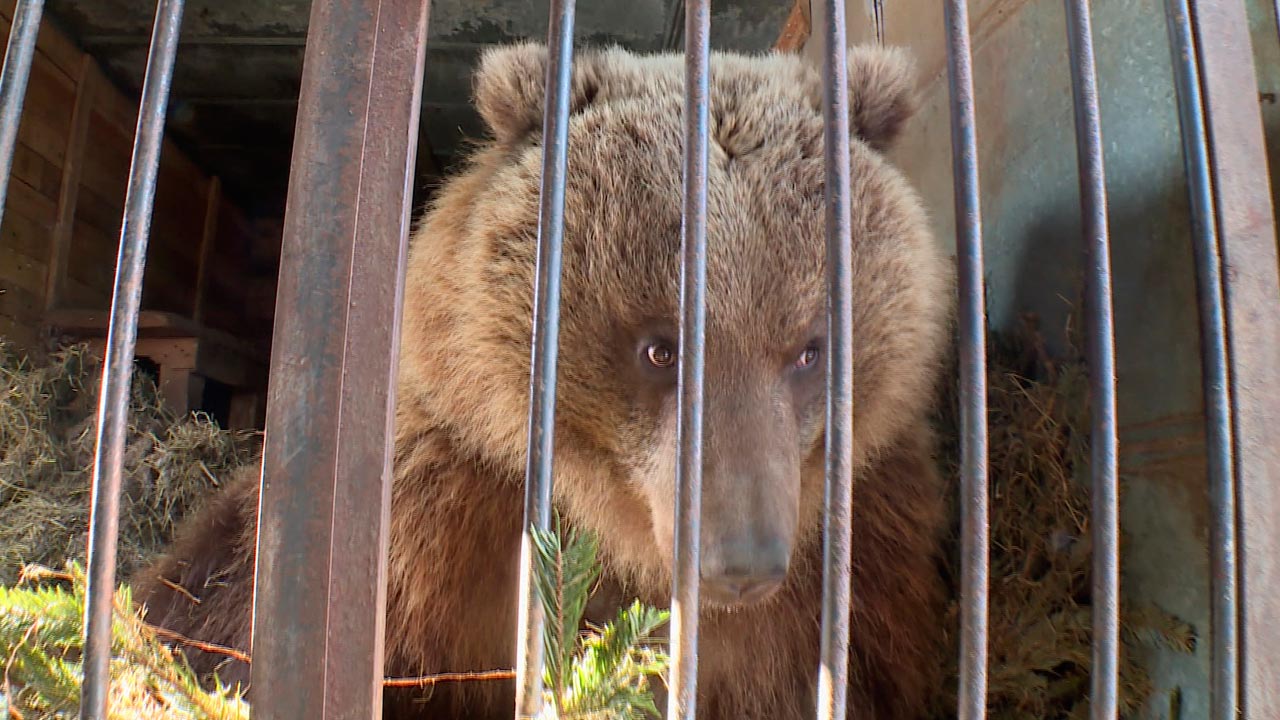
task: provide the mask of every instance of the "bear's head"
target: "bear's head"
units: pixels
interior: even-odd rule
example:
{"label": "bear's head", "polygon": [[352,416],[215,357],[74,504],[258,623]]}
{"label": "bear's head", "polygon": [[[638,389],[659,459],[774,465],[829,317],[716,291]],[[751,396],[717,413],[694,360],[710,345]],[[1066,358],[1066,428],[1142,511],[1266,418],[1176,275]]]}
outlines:
{"label": "bear's head", "polygon": [[[707,266],[701,570],[705,600],[725,607],[766,598],[821,535],[826,377],[826,218],[822,82],[818,73],[795,56],[714,54],[711,59],[710,148],[707,189]],[[599,534],[605,562],[637,592],[659,594],[669,591],[677,453],[684,71],[682,55],[641,56],[609,48],[577,53],[572,70],[566,178],[555,446],[555,498],[565,520]],[[476,77],[476,102],[493,138],[442,188],[413,244],[409,271],[401,394],[467,453],[507,478],[524,477],[531,338],[537,254],[546,48],[528,43],[485,53]],[[852,145],[854,421],[855,468],[864,467],[923,422],[937,369],[951,289],[945,256],[934,242],[916,195],[883,157],[915,108],[910,59],[896,49],[853,48],[849,57]]]}

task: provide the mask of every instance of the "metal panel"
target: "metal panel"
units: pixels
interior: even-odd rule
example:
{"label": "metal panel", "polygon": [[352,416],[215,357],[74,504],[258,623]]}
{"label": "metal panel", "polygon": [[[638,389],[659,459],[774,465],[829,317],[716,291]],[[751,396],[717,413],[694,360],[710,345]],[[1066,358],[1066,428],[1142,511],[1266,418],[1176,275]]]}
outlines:
{"label": "metal panel", "polygon": [[681,314],[678,373],[679,413],[677,424],[678,463],[676,469],[676,489],[671,634],[673,643],[667,718],[693,720],[696,716],[698,630],[700,584],[700,549],[705,341],[707,187],[710,26],[710,0],[686,0],[683,201],[682,228]]}
{"label": "metal panel", "polygon": [[1111,282],[1110,246],[1107,225],[1107,207],[1100,116],[1090,14],[1087,0],[1067,0],[1068,32],[1076,128],[1083,228],[1087,249],[1086,283],[1088,350],[1090,376],[1091,436],[1091,481],[1093,545],[1093,643],[1090,710],[1093,720],[1113,720],[1117,717],[1119,652],[1119,513],[1114,331]]}
{"label": "metal panel", "polygon": [[1212,508],[1210,525],[1212,646],[1211,707],[1213,720],[1234,720],[1238,713],[1238,669],[1237,648],[1238,628],[1235,483],[1228,382],[1226,334],[1220,250],[1214,215],[1214,202],[1200,73],[1187,0],[1166,0],[1166,11],[1177,91],[1195,251],[1201,332],[1202,373],[1206,420],[1207,462],[1210,501]]}
{"label": "metal panel", "polygon": [[945,5],[951,102],[951,123],[955,193],[956,241],[958,274],[960,366],[962,552],[960,663],[958,710],[960,720],[982,720],[986,713],[989,570],[988,453],[985,303],[980,187],[968,7],[966,0],[949,0]]}
{"label": "metal panel", "polygon": [[555,392],[557,377],[561,266],[564,217],[564,190],[566,169],[575,8],[575,0],[552,0],[548,39],[548,56],[543,127],[543,148],[532,346],[525,501],[521,546],[516,674],[516,718],[536,716],[542,705],[543,630],[545,620],[534,577],[532,528],[549,529],[552,509]]}
{"label": "metal panel", "polygon": [[827,226],[828,337],[824,511],[823,593],[821,615],[821,636],[817,715],[824,720],[846,717],[852,580],[852,373],[852,328],[849,100],[846,45],[845,8],[844,0],[827,0],[823,63]]}
{"label": "metal panel", "polygon": [[428,2],[320,0],[313,4],[284,232],[268,405],[258,544],[252,676],[255,718],[380,717],[391,470],[391,435],[404,268],[427,23]]}
{"label": "metal panel", "polygon": [[3,218],[18,133],[20,127],[25,95],[37,44],[44,0],[18,0],[13,17],[3,67],[0,71],[0,218]]}
{"label": "metal panel", "polygon": [[1263,132],[1257,97],[1257,80],[1244,5],[1240,0],[1192,0],[1191,7],[1200,64],[1210,165],[1223,270],[1234,458],[1237,492],[1241,708],[1243,717],[1258,720],[1280,717],[1280,644],[1275,641],[1276,618],[1280,617],[1280,445],[1276,441],[1280,418],[1280,278]]}
{"label": "metal panel", "polygon": [[97,423],[88,552],[88,568],[84,646],[84,675],[80,713],[82,720],[106,720],[110,678],[111,640],[121,486],[136,340],[145,265],[171,82],[184,6],[183,0],[161,0],[158,4],[138,116],[121,231]]}

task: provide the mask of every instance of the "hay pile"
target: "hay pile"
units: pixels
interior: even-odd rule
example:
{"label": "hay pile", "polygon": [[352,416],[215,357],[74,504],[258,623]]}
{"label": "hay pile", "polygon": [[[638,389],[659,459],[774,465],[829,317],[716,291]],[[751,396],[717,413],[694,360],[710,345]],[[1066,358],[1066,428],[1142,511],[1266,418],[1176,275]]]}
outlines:
{"label": "hay pile", "polygon": [[[101,363],[83,344],[61,348],[39,364],[19,355],[0,339],[0,370],[6,390],[0,406],[0,585],[12,585],[27,562],[61,568],[67,560],[83,561],[86,550]],[[143,373],[135,373],[130,411],[121,512],[118,577],[126,577],[170,540],[176,522],[205,498],[221,477],[252,458],[260,444],[260,434],[224,431],[205,414],[178,417],[161,406],[154,381]]]}
{"label": "hay pile", "polygon": [[[1027,316],[1021,333],[992,333],[988,340],[988,385],[990,513],[990,583],[988,713],[992,719],[1035,718],[1043,720],[1082,720],[1088,716],[1091,627],[1091,549],[1088,434],[1090,426],[1087,367],[1071,322],[1065,332],[1068,350],[1061,358],[1051,359],[1033,317]],[[1122,591],[1120,700],[1122,716],[1132,715],[1151,693],[1150,679],[1137,657],[1140,646],[1158,644],[1184,653],[1194,650],[1195,636],[1190,626],[1154,607],[1125,603]],[[959,422],[958,387],[948,385],[938,420],[943,442],[940,455],[952,498],[959,498]],[[957,649],[960,575],[959,549],[960,525],[957,502],[947,568],[954,600],[948,620],[950,646]],[[948,709],[953,718],[957,653],[952,654]],[[958,377],[955,363],[947,377]]]}

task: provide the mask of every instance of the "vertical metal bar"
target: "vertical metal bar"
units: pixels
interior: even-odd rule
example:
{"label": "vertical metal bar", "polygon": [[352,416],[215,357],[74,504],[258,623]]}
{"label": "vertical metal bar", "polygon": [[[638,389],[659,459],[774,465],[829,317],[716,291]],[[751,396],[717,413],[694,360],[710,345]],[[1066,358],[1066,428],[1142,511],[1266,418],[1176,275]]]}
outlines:
{"label": "vertical metal bar", "polygon": [[1273,0],[1273,12],[1275,19],[1276,23],[1276,27],[1278,35],[1280,35],[1280,0]]}
{"label": "vertical metal bar", "polygon": [[312,6],[283,239],[260,508],[251,682],[257,689],[253,717],[270,719],[381,717],[387,545],[390,507],[392,428],[404,273],[427,27],[428,0],[317,0]]}
{"label": "vertical metal bar", "polygon": [[678,457],[676,475],[673,594],[671,627],[673,656],[667,718],[691,720],[696,717],[698,624],[700,601],[700,548],[705,340],[707,187],[710,26],[710,0],[686,0],[685,73],[681,299],[681,314],[678,375],[679,411],[677,426]]}
{"label": "vertical metal bar", "polygon": [[951,121],[958,272],[960,365],[960,401],[962,453],[962,568],[959,700],[958,711],[960,720],[980,720],[985,717],[987,680],[989,584],[988,440],[982,226],[975,107],[967,0],[948,0],[945,6],[951,98]]}
{"label": "vertical metal bar", "polygon": [[1088,0],[1066,0],[1084,236],[1087,248],[1087,302],[1088,358],[1090,367],[1092,512],[1094,562],[1092,595],[1093,633],[1091,688],[1091,717],[1095,720],[1114,720],[1117,716],[1119,640],[1119,548],[1117,430],[1115,389],[1114,330],[1105,179],[1099,103]]}
{"label": "vertical metal bar", "polygon": [[30,72],[37,46],[44,0],[17,0],[10,31],[3,67],[0,71],[0,219],[2,221],[7,199],[7,192]]}
{"label": "vertical metal bar", "polygon": [[846,718],[852,577],[852,419],[853,403],[852,350],[850,171],[849,98],[844,0],[826,0],[825,56],[823,64],[827,224],[828,337],[824,514],[823,593],[821,615],[821,637],[817,716],[823,720]]}
{"label": "vertical metal bar", "polygon": [[98,414],[88,551],[82,696],[80,711],[81,720],[106,720],[110,678],[111,641],[120,495],[134,356],[146,257],[169,96],[184,5],[183,0],[159,0],[141,96],[122,223]]}
{"label": "vertical metal bar", "polygon": [[521,544],[516,672],[516,718],[536,716],[542,705],[543,628],[545,619],[534,581],[532,530],[550,528],[552,506],[555,393],[557,377],[561,261],[564,218],[564,188],[566,171],[575,7],[575,0],[551,0],[543,129],[543,157],[540,196],[536,281],[534,304],[524,521]]}
{"label": "vertical metal bar", "polygon": [[1245,3],[1240,0],[1192,0],[1190,4],[1200,69],[1216,228],[1221,256],[1225,310],[1233,467],[1236,479],[1237,531],[1239,700],[1242,718],[1260,720],[1280,717],[1280,643],[1276,643],[1276,618],[1280,616],[1280,444],[1276,440],[1280,419],[1280,267],[1261,113],[1257,99],[1257,78]]}
{"label": "vertical metal bar", "polygon": [[1187,0],[1166,0],[1166,15],[1171,44],[1189,196],[1192,213],[1193,245],[1196,261],[1201,332],[1202,378],[1205,401],[1208,479],[1212,513],[1210,530],[1212,579],[1212,639],[1211,720],[1236,720],[1239,696],[1237,650],[1238,624],[1236,551],[1236,511],[1226,334],[1220,250],[1214,213],[1214,201],[1198,61]]}

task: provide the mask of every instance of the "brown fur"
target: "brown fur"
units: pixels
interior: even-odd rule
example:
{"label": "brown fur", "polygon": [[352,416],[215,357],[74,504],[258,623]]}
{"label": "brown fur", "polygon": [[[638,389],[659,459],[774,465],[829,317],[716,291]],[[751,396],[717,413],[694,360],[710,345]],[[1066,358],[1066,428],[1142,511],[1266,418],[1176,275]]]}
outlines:
{"label": "brown fur", "polygon": [[[532,44],[488,52],[477,77],[476,104],[495,135],[441,191],[413,240],[407,276],[395,446],[387,631],[387,672],[399,675],[512,667],[514,655],[516,565],[522,504],[545,50]],[[775,505],[792,526],[790,571],[782,588],[761,602],[733,608],[709,602],[702,610],[699,715],[706,718],[799,718],[811,715],[818,667],[823,465],[823,361],[805,390],[780,371],[812,331],[825,332],[825,201],[820,77],[795,57],[712,56],[711,150],[708,198],[706,486],[704,500],[704,557],[724,544],[707,539],[767,516]],[[633,361],[636,334],[653,326],[669,333],[678,321],[683,68],[679,55],[639,57],[616,49],[579,53],[574,64],[566,204],[554,497],[564,519],[600,535],[605,585],[588,613],[601,622],[628,596],[665,606],[670,589],[672,491],[674,480],[674,391],[641,387]],[[910,61],[895,50],[857,48],[850,55],[854,269],[855,509],[850,709],[862,718],[919,718],[940,684],[942,587],[936,565],[944,506],[927,423],[951,296],[948,267],[931,236],[916,194],[882,156],[915,108]],[[245,647],[250,619],[257,476],[249,470],[188,526],[168,557],[142,577],[138,593],[155,622],[205,640]],[[511,682],[439,687],[428,704],[409,704],[425,717],[510,717]],[[758,499],[733,484],[746,470],[733,458],[757,444],[776,481],[751,486]],[[202,597],[197,607],[157,580],[166,577]],[[213,661],[195,652],[193,662],[208,671]],[[244,668],[229,667],[222,676],[245,679]]]}

